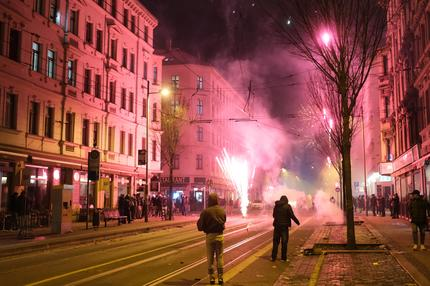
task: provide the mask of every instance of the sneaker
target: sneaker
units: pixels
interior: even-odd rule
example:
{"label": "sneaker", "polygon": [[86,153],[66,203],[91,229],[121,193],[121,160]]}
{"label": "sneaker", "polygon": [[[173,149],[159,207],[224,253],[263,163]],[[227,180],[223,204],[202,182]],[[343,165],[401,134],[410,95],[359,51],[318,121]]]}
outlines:
{"label": "sneaker", "polygon": [[413,249],[414,251],[418,250],[418,245],[416,244],[414,244]]}
{"label": "sneaker", "polygon": [[223,285],[223,278],[219,278],[218,280],[218,284],[221,285]]}
{"label": "sneaker", "polygon": [[215,285],[215,278],[211,278],[210,280],[210,284],[213,285]]}
{"label": "sneaker", "polygon": [[425,251],[426,249],[425,245],[421,245],[421,250]]}

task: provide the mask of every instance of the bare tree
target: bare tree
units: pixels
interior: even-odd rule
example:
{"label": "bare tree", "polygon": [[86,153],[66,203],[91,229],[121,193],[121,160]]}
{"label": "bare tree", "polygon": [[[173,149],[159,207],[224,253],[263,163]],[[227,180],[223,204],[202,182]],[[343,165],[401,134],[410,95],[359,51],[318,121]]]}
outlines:
{"label": "bare tree", "polygon": [[171,101],[167,100],[163,102],[161,120],[163,132],[161,139],[161,161],[162,165],[167,165],[169,169],[169,187],[168,210],[168,219],[172,220],[173,198],[173,171],[175,167],[175,158],[180,152],[179,142],[180,143],[184,124],[188,123],[187,116],[187,109],[186,105],[175,100]]}
{"label": "bare tree", "polygon": [[[338,135],[336,145],[342,157],[342,180],[346,203],[347,243],[349,247],[355,247],[356,242],[355,237],[352,196],[351,175],[351,144],[353,133],[354,119],[360,92],[369,74],[370,69],[380,47],[385,29],[385,10],[374,0],[262,0],[259,3],[275,23],[277,34],[282,43],[293,49],[295,54],[310,62],[331,88],[330,94],[333,98],[329,101],[320,100],[321,103],[331,103],[326,107],[336,119],[335,125]],[[319,93],[321,97],[327,96],[327,93]]]}

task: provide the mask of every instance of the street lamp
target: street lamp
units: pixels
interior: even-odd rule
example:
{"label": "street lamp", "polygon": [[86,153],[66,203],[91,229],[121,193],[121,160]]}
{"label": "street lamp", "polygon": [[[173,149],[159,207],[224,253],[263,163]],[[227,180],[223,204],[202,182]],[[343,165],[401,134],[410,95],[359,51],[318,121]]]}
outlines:
{"label": "street lamp", "polygon": [[166,88],[164,88],[159,91],[155,92],[151,92],[149,91],[150,87],[150,82],[148,79],[147,81],[146,105],[147,108],[146,113],[146,147],[145,145],[146,151],[146,160],[145,177],[146,185],[144,191],[144,218],[145,222],[148,222],[148,200],[149,178],[149,123],[150,103],[149,98],[150,100],[150,94],[157,94],[159,93],[164,96],[168,96],[170,94],[170,90]]}

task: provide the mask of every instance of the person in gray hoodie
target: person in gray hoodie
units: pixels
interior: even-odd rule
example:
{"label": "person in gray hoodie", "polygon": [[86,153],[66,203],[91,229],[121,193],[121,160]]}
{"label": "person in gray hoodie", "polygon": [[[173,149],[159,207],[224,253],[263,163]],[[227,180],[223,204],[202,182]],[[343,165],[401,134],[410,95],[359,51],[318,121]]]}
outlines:
{"label": "person in gray hoodie", "polygon": [[280,200],[275,202],[275,206],[273,210],[273,219],[274,217],[273,226],[274,226],[273,241],[272,255],[271,260],[274,261],[276,260],[278,249],[279,243],[281,240],[281,260],[286,262],[287,258],[287,247],[289,235],[289,227],[291,227],[291,218],[297,225],[301,225],[299,221],[296,217],[291,206],[288,202],[287,196],[283,195]]}
{"label": "person in gray hoodie", "polygon": [[208,267],[208,272],[210,280],[210,284],[215,284],[214,265],[214,255],[216,256],[217,264],[218,284],[223,285],[223,255],[224,241],[223,232],[225,227],[226,217],[225,210],[219,206],[217,193],[210,193],[208,199],[208,207],[201,212],[199,220],[197,222],[197,229],[206,233],[206,243]]}

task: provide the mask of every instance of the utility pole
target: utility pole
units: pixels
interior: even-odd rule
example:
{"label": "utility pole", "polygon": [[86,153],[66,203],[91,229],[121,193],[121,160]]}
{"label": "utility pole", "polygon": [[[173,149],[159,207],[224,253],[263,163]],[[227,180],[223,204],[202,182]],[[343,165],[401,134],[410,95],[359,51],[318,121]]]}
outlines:
{"label": "utility pole", "polygon": [[363,151],[363,162],[364,180],[364,198],[365,210],[366,216],[368,216],[367,195],[367,180],[366,161],[365,142],[364,123],[364,117],[363,106],[361,106],[362,131],[362,135]]}

